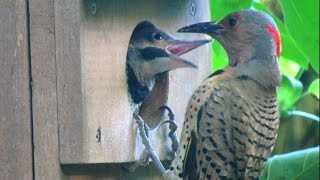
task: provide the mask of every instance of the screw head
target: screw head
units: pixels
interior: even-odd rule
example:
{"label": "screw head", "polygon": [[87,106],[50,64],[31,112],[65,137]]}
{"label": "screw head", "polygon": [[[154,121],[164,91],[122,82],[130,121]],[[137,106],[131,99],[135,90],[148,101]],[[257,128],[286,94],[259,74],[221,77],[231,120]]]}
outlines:
{"label": "screw head", "polygon": [[190,5],[190,14],[193,16],[195,16],[196,12],[196,6],[195,2],[192,2]]}
{"label": "screw head", "polygon": [[92,15],[95,15],[97,12],[97,6],[96,2],[92,2],[91,7],[91,11]]}

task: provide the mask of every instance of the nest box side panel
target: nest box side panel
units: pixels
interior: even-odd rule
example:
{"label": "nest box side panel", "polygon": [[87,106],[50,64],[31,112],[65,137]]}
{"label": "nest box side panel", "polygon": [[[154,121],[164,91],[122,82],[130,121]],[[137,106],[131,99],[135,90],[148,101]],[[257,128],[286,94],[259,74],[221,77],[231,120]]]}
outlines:
{"label": "nest box side panel", "polygon": [[[138,136],[137,127],[132,116],[134,107],[130,104],[130,97],[128,96],[125,66],[128,43],[133,29],[141,20],[148,20],[152,22],[158,27],[180,38],[204,38],[204,36],[196,35],[176,34],[176,30],[181,27],[193,23],[210,20],[209,2],[203,1],[179,0],[175,1],[169,0],[160,1],[154,0],[140,0],[136,1],[124,0],[105,1],[101,0],[92,1],[88,0],[77,2],[68,2],[64,0],[55,1],[56,33],[57,85],[60,163],[66,164],[115,163],[136,161],[142,152],[143,148],[141,140]],[[170,73],[168,105],[174,110],[181,129],[188,100],[195,87],[209,74],[211,68],[209,44],[183,56],[199,66],[199,69],[180,69]],[[167,158],[167,149],[171,146],[171,142],[167,139],[168,128],[164,126],[150,134],[152,143],[162,160]]]}
{"label": "nest box side panel", "polygon": [[27,1],[0,1],[0,87],[0,160],[1,164],[0,171],[0,179],[33,179],[32,165],[33,161],[32,155],[33,151],[31,121],[31,98],[30,93],[31,89],[30,82],[30,65],[28,35],[27,22]]}

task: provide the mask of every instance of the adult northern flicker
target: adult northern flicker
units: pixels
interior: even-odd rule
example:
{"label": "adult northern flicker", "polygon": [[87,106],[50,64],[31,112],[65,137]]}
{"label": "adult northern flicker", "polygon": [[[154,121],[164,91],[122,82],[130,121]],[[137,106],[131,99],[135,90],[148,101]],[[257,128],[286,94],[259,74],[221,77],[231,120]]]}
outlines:
{"label": "adult northern flicker", "polygon": [[178,155],[164,176],[165,179],[177,179],[181,178],[190,180],[199,179],[258,179],[266,161],[270,155],[276,140],[279,121],[279,114],[277,102],[276,87],[280,85],[281,80],[277,61],[281,51],[281,43],[278,29],[272,18],[267,14],[253,10],[242,10],[234,12],[217,22],[208,22],[195,24],[181,28],[178,32],[203,33],[207,34],[220,42],[227,52],[229,59],[229,66],[212,74],[195,90],[189,102],[183,127]]}
{"label": "adult northern flicker", "polygon": [[210,42],[210,40],[201,40],[187,41],[176,39],[165,32],[157,28],[150,22],[145,21],[141,21],[135,28],[131,36],[128,48],[126,67],[127,71],[127,78],[128,88],[132,101],[140,107],[140,114],[150,128],[155,128],[162,119],[163,111],[165,110],[158,108],[166,104],[168,92],[168,71],[178,68],[189,67],[197,67],[194,64],[180,57],[179,56],[192,50],[206,43]]}

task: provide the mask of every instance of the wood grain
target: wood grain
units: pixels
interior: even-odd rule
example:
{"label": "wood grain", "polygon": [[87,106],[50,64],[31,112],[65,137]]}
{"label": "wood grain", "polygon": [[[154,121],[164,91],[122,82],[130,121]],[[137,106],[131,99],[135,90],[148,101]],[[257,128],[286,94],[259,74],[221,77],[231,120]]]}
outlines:
{"label": "wood grain", "polygon": [[33,164],[32,159],[31,121],[30,104],[30,81],[29,70],[28,47],[26,1],[0,1],[0,85],[0,163],[0,179],[24,179],[28,180],[33,178],[32,167]]}
{"label": "wood grain", "polygon": [[[55,22],[56,44],[58,112],[60,161],[63,164],[110,163],[131,162],[137,160],[142,151],[141,139],[137,138],[137,131],[132,115],[132,108],[127,91],[125,68],[127,45],[133,29],[137,23],[143,20],[149,20],[161,28],[177,36],[190,38],[192,35],[176,34],[178,28],[191,23],[209,20],[209,1],[190,1],[180,0],[174,1],[170,0],[160,1],[145,1],[141,0],[135,1],[126,0],[106,1],[99,0],[95,1],[86,0],[78,2],[59,0],[55,3]],[[170,72],[169,95],[168,105],[175,111],[177,119],[181,127],[187,103],[192,92],[199,83],[209,74],[211,69],[209,44],[183,56],[199,65],[199,69],[181,69]],[[167,149],[171,144],[166,137],[167,127],[163,127],[151,133],[151,140],[161,158],[165,160]],[[197,13],[193,16],[190,8],[191,2],[195,3]],[[96,140],[97,129],[101,129],[101,141]],[[92,2],[96,2],[97,10],[95,15],[92,10]],[[204,38],[204,36],[194,35],[193,38]]]}
{"label": "wood grain", "polygon": [[46,179],[48,180],[65,179],[60,168],[59,157],[58,134],[57,111],[56,65],[55,52],[55,35],[54,0],[29,0],[30,24],[30,37],[31,55],[33,84],[32,91],[33,129],[34,137],[34,175],[35,179]]}
{"label": "wood grain", "polygon": [[60,1],[54,1],[55,17],[55,31],[56,53],[57,77],[57,91],[58,111],[59,135],[60,160],[63,162],[64,157],[70,160],[70,162],[84,159],[83,157],[86,153],[83,151],[84,139],[86,135],[84,124],[85,118],[84,120],[83,95],[82,87],[81,68],[80,37],[80,8],[79,1],[75,2],[59,0]]}

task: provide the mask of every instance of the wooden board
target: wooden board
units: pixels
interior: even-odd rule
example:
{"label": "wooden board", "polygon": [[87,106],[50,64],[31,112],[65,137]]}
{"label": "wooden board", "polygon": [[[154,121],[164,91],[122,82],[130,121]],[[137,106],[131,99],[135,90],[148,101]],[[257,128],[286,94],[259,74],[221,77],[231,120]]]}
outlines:
{"label": "wooden board", "polygon": [[31,120],[30,105],[30,81],[29,70],[28,47],[26,1],[0,1],[0,85],[0,160],[1,164],[0,169],[0,179],[33,179],[32,167],[33,163],[32,158]]}
{"label": "wooden board", "polygon": [[30,39],[32,70],[33,83],[32,92],[33,127],[33,131],[34,135],[33,139],[34,143],[34,175],[35,179],[53,179],[51,180],[63,179],[64,177],[60,168],[59,156],[58,135],[57,110],[56,66],[55,51],[55,30],[54,5],[53,0],[29,0],[30,24]]}
{"label": "wooden board", "polygon": [[[209,2],[205,1],[177,0],[152,1],[142,0],[135,1],[127,0],[104,1],[100,0],[85,0],[78,2],[71,2],[63,0],[54,1],[55,17],[55,30],[57,73],[57,92],[59,135],[60,163],[65,164],[111,163],[128,162],[137,160],[143,148],[141,141],[137,136],[136,126],[132,117],[132,109],[129,104],[126,82],[125,65],[127,46],[132,31],[136,24],[143,20],[149,20],[159,27],[178,37],[201,38],[205,36],[179,34],[175,33],[178,28],[191,23],[209,20]],[[199,65],[199,69],[182,69],[170,72],[170,84],[168,105],[174,110],[181,129],[188,99],[195,88],[211,71],[210,46],[206,45],[183,56]],[[167,148],[171,145],[166,137],[167,129],[164,127],[151,134],[151,140],[161,158],[165,160]],[[96,137],[99,128],[101,131],[101,139],[99,142]]]}

